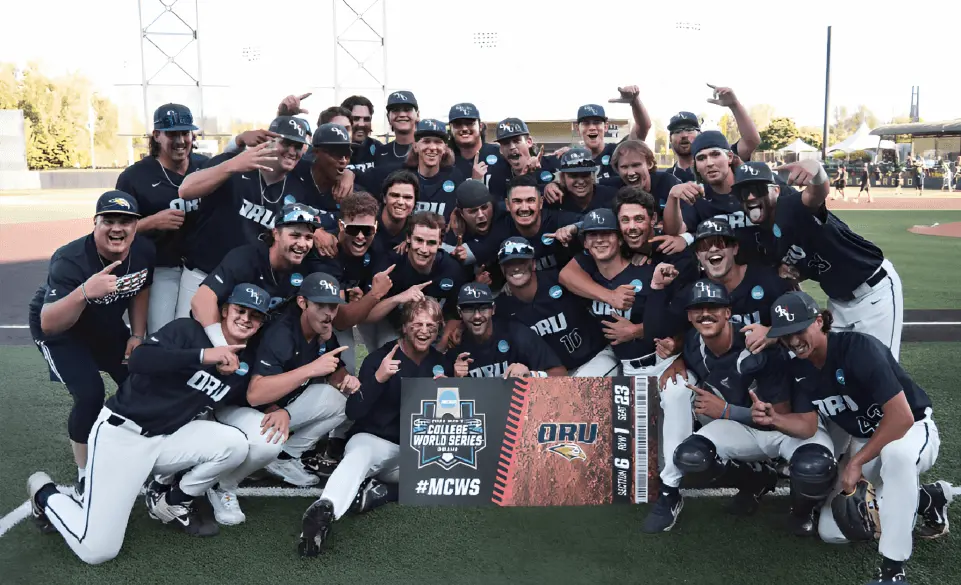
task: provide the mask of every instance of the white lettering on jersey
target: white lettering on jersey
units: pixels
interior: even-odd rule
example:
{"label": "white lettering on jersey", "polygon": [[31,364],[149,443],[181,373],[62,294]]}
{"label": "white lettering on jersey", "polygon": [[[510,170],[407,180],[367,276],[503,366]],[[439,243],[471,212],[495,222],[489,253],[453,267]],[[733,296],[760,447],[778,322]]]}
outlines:
{"label": "white lettering on jersey", "polygon": [[732,315],[729,320],[734,326],[741,325],[748,325],[753,324],[760,323],[760,311],[756,311],[750,314],[738,315]]}
{"label": "white lettering on jersey", "polygon": [[427,211],[441,215],[443,215],[446,207],[446,203],[440,202],[426,202],[420,201],[416,203],[415,212]]}
{"label": "white lettering on jersey", "polygon": [[230,390],[230,386],[225,384],[215,377],[202,370],[198,370],[187,382],[187,385],[206,394],[215,402],[219,402]]}
{"label": "white lettering on jersey", "polygon": [[535,270],[547,270],[552,269],[557,267],[557,262],[555,257],[553,254],[549,254],[540,258],[537,258],[535,264]]}
{"label": "white lettering on jersey", "polygon": [[627,311],[623,311],[614,309],[607,303],[595,300],[592,303],[592,313],[596,316],[601,316],[620,315],[629,321],[631,317],[632,309],[628,309]]}
{"label": "white lettering on jersey", "polygon": [[849,395],[837,395],[818,400],[813,400],[812,403],[817,406],[821,414],[828,418],[833,417],[846,410],[857,412],[859,408],[856,402]]}
{"label": "white lettering on jersey", "polygon": [[563,312],[558,315],[541,320],[536,323],[532,326],[530,328],[541,337],[554,333],[558,333],[567,329],[567,321]]}
{"label": "white lettering on jersey", "polygon": [[98,299],[91,299],[90,302],[96,304],[105,305],[110,304],[120,299],[132,297],[139,293],[147,279],[148,269],[143,269],[137,272],[127,274],[118,278],[116,282],[116,291]]}
{"label": "white lettering on jersey", "polygon": [[184,200],[179,198],[172,199],[169,205],[170,208],[186,212],[187,213],[195,211],[199,208],[200,199],[188,200]]}
{"label": "white lettering on jersey", "polygon": [[732,228],[735,229],[749,227],[754,225],[748,217],[746,217],[743,211],[736,211],[728,214],[718,214],[712,217],[726,219]]}
{"label": "white lettering on jersey", "polygon": [[508,365],[507,360],[502,362],[483,366],[469,370],[469,375],[472,377],[503,377],[504,372],[506,372]]}
{"label": "white lettering on jersey", "polygon": [[883,411],[879,405],[875,403],[868,407],[863,416],[858,416],[857,421],[860,431],[865,435],[873,435],[880,423],[883,416]]}
{"label": "white lettering on jersey", "polygon": [[269,229],[273,229],[275,221],[275,216],[273,212],[261,205],[255,204],[244,199],[242,206],[239,211],[240,215],[247,219],[255,222]]}

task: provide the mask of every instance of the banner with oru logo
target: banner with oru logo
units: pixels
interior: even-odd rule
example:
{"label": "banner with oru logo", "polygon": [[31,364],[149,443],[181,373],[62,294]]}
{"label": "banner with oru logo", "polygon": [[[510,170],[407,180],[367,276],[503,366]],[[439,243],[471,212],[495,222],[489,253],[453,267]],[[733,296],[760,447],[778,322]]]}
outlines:
{"label": "banner with oru logo", "polygon": [[400,466],[400,504],[424,506],[443,505],[558,506],[653,502],[658,492],[658,403],[656,379],[643,377],[583,378],[510,378],[404,379],[402,388]]}

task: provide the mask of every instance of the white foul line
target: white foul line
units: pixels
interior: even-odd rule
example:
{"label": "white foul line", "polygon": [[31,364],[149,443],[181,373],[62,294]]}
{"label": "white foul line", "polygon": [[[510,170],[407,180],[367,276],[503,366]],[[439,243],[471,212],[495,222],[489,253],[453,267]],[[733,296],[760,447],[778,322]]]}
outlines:
{"label": "white foul line", "polygon": [[19,506],[0,520],[0,538],[8,531],[19,523],[27,518],[31,515],[31,505],[29,500],[24,502]]}

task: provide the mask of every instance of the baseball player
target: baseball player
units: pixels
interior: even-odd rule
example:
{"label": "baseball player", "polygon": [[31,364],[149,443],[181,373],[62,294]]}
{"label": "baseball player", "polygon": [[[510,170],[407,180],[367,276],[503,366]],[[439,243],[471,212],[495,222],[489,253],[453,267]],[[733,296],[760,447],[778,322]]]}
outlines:
{"label": "baseball player", "polygon": [[308,508],[304,515],[299,551],[302,556],[313,557],[319,554],[328,538],[333,521],[342,517],[351,508],[359,513],[390,501],[396,501],[399,475],[401,379],[413,377],[441,377],[454,375],[449,359],[432,347],[444,322],[441,306],[433,298],[423,298],[404,305],[401,340],[386,344],[373,352],[365,359],[360,372],[361,389],[347,397],[346,416],[353,421],[343,459],[328,480],[321,497]]}
{"label": "baseball player", "polygon": [[[795,413],[785,418],[783,426],[802,436],[810,434],[816,423],[816,412],[851,439],[840,474],[840,488],[845,495],[851,493],[862,476],[874,485],[880,502],[881,535],[878,548],[882,558],[876,583],[896,583],[905,581],[904,563],[910,556],[916,511],[924,512],[922,534],[931,539],[947,532],[946,509],[952,494],[941,483],[925,486],[924,499],[918,494],[919,477],[936,463],[940,445],[938,429],[932,417],[932,405],[928,396],[900,366],[891,351],[875,338],[856,331],[836,332],[832,330],[833,315],[830,310],[820,311],[816,302],[804,292],[790,292],[777,299],[771,310],[772,328],[767,335],[780,341],[798,357],[790,361],[788,371],[803,399],[796,400]],[[834,519],[829,500],[821,511],[818,532],[826,542],[846,542]],[[756,410],[768,410],[765,404]]]}
{"label": "baseball player", "polygon": [[442,215],[447,223],[456,205],[454,189],[470,175],[462,175],[454,164],[454,155],[447,143],[447,132],[443,123],[433,119],[425,119],[418,122],[415,134],[415,141],[408,165],[416,171],[420,185],[415,211],[427,211]]}
{"label": "baseball player", "polygon": [[607,184],[618,189],[626,185],[639,187],[643,190],[653,195],[661,211],[665,207],[671,188],[681,182],[669,172],[658,170],[654,153],[647,144],[638,140],[626,140],[617,145],[611,157],[611,165],[618,175],[611,178]]}
{"label": "baseball player", "polygon": [[347,98],[341,103],[341,107],[349,112],[352,133],[351,138],[353,149],[350,163],[347,167],[352,170],[356,177],[356,182],[372,192],[377,192],[376,186],[367,185],[368,173],[373,171],[377,149],[384,145],[372,136],[372,122],[374,107],[371,101],[363,96],[355,95]]}
{"label": "baseball player", "polygon": [[532,174],[536,180],[536,184],[541,190],[553,181],[557,160],[553,157],[543,158],[543,147],[534,155],[534,143],[526,123],[519,118],[507,118],[498,123],[495,133],[495,139],[499,146],[500,160],[489,169],[487,183],[493,197],[499,201],[506,201],[512,179],[522,175]]}
{"label": "baseball player", "polygon": [[315,158],[311,165],[298,164],[293,173],[297,178],[303,177],[308,184],[313,186],[319,199],[316,207],[329,213],[336,213],[343,198],[353,190],[353,183],[343,191],[336,190],[348,172],[347,167],[351,157],[352,148],[349,130],[340,124],[327,123],[319,126],[312,136],[312,152]]}
{"label": "baseball player", "polygon": [[[725,288],[721,284],[702,278],[690,288],[685,304],[687,318],[693,327],[686,332],[682,355],[683,362],[693,375],[694,383],[679,377],[666,381],[660,397],[664,415],[663,437],[665,453],[671,453],[661,473],[662,492],[644,524],[644,531],[651,533],[670,531],[684,505],[678,487],[684,474],[698,474],[705,478],[716,478],[727,472],[739,489],[730,511],[738,516],[756,513],[762,496],[775,488],[778,473],[766,462],[779,456],[790,462],[796,450],[803,444],[812,443],[818,445],[832,462],[830,436],[820,428],[810,440],[793,438],[769,427],[755,426],[752,417],[752,395],[764,400],[779,412],[789,412],[791,387],[785,375],[787,355],[777,346],[753,353],[748,349],[745,337],[731,321],[731,301]],[[692,435],[691,403],[695,413],[704,424]],[[671,277],[660,277],[662,284],[670,283]]]}
{"label": "baseball player", "polygon": [[380,192],[380,182],[393,171],[405,166],[415,140],[415,134],[420,118],[418,103],[413,93],[405,90],[392,92],[388,97],[386,107],[388,122],[395,138],[377,149],[375,157],[376,183],[366,185],[373,192]]}
{"label": "baseball player", "polygon": [[[83,495],[88,458],[87,439],[104,402],[105,390],[100,371],[107,372],[119,386],[128,377],[125,361],[146,336],[150,288],[154,274],[155,248],[149,239],[137,237],[137,225],[140,215],[137,200],[128,194],[118,191],[109,191],[98,197],[92,233],[62,246],[51,256],[46,284],[40,287],[29,308],[29,320],[32,336],[48,365],[51,381],[58,381],[65,385],[74,400],[67,425],[75,462],[78,468],[77,493]],[[122,321],[125,311],[129,318],[130,328]]]}
{"label": "baseball player", "polygon": [[606,208],[611,208],[616,191],[614,188],[599,184],[597,179],[600,168],[591,157],[591,152],[585,148],[576,147],[568,150],[560,157],[560,161],[556,176],[561,188],[561,194],[560,199],[553,198],[550,191],[545,190],[544,199],[552,207],[582,214],[595,209]]}
{"label": "baseball player", "polygon": [[588,312],[584,301],[560,286],[557,271],[534,271],[534,247],[524,238],[514,237],[503,241],[498,257],[501,270],[505,277],[509,294],[501,294],[496,298],[495,309],[498,315],[505,316],[527,326],[541,337],[560,359],[563,366],[575,377],[604,377],[616,370],[619,363],[612,357],[602,353],[607,343],[596,321]]}
{"label": "baseball player", "polygon": [[216,527],[205,527],[193,503],[224,474],[238,466],[247,455],[247,439],[234,428],[204,419],[205,414],[218,405],[243,396],[253,355],[244,346],[261,328],[267,307],[268,294],[253,283],[239,283],[223,306],[225,347],[212,347],[201,326],[191,319],[176,319],[155,333],[130,355],[130,375],[101,409],[90,434],[89,471],[86,495],[81,502],[59,492],[48,474],[39,471],[28,478],[28,489],[35,519],[42,526],[55,528],[82,561],[95,565],[114,559],[121,549],[130,512],[146,479],[152,474],[172,475],[187,470],[179,481],[150,502],[150,513],[166,523],[173,523],[191,535],[206,536],[216,534]]}
{"label": "baseball player", "polygon": [[[177,313],[178,318],[189,316],[191,299],[203,281],[232,249],[257,242],[274,227],[275,220],[284,205],[300,202],[315,206],[320,202],[312,185],[302,176],[294,176],[293,172],[309,143],[310,130],[304,119],[280,115],[271,122],[268,130],[278,137],[254,147],[218,155],[203,169],[189,175],[180,186],[179,195],[187,204],[200,202],[195,221],[184,237],[184,270],[181,277]],[[334,217],[328,217],[327,226],[332,227]]]}
{"label": "baseball player", "polygon": [[378,219],[378,225],[374,245],[377,255],[388,254],[406,241],[408,219],[413,213],[419,193],[419,182],[415,173],[405,169],[401,169],[391,173],[384,182],[382,190],[380,194],[382,207]]}
{"label": "baseball player", "polygon": [[819,161],[808,160],[786,165],[780,169],[789,174],[788,183],[806,187],[802,192],[783,192],[767,165],[760,163],[747,163],[738,168],[734,193],[742,203],[751,222],[760,226],[773,242],[774,256],[797,280],[809,279],[818,282],[828,297],[828,306],[834,317],[834,329],[845,331],[857,331],[873,335],[888,347],[897,360],[899,354],[903,316],[903,301],[901,281],[893,265],[876,245],[857,234],[826,208],[825,201],[829,188],[827,175]]}
{"label": "baseball player", "polygon": [[312,232],[320,225],[315,210],[302,204],[291,204],[283,207],[271,233],[265,236],[265,241],[236,248],[227,254],[222,261],[206,278],[191,301],[192,316],[203,326],[214,346],[218,347],[226,344],[221,333],[221,318],[218,307],[238,282],[256,282],[269,293],[270,299],[268,310],[271,314],[281,311],[286,303],[294,297],[297,289],[303,281],[303,272],[310,273],[311,262],[303,263],[314,243]]}
{"label": "baseball player", "polygon": [[156,249],[156,267],[147,324],[148,331],[153,332],[175,318],[181,279],[181,261],[184,232],[189,231],[191,224],[186,222],[188,212],[194,216],[198,205],[185,202],[177,196],[178,189],[187,176],[205,164],[206,157],[193,154],[193,131],[197,130],[190,111],[186,106],[171,103],[160,106],[154,113],[154,128],[149,140],[149,155],[124,170],[117,179],[116,189],[132,196],[137,202],[141,216],[136,229],[154,242]]}
{"label": "baseball player", "polygon": [[476,262],[472,249],[484,246],[488,238],[492,235],[494,223],[504,221],[509,215],[503,205],[496,205],[488,188],[480,181],[470,179],[458,185],[454,193],[458,205],[452,215],[452,225],[445,235],[444,249],[463,264],[470,265]]}
{"label": "baseball player", "polygon": [[[696,181],[694,170],[694,156],[691,151],[691,144],[701,132],[699,117],[690,112],[681,111],[670,119],[667,128],[670,135],[670,143],[676,159],[675,163],[671,170],[672,175],[683,183]],[[758,131],[746,108],[741,104],[732,89],[725,87],[717,87],[707,84],[713,91],[713,98],[706,100],[710,103],[729,108],[733,115],[740,138],[734,145],[732,151],[743,160],[748,161],[761,141]]]}
{"label": "baseball player", "polygon": [[456,310],[457,294],[464,281],[464,274],[461,265],[440,248],[445,225],[442,216],[429,212],[417,212],[408,220],[407,251],[402,255],[393,254],[376,259],[375,272],[384,272],[392,265],[396,266],[390,274],[392,285],[389,293],[370,311],[365,323],[377,323],[387,319],[383,327],[378,327],[379,343],[383,345],[397,338],[401,328],[400,313],[403,305],[427,296],[438,299],[448,319],[440,338],[446,344],[451,331],[459,325]]}
{"label": "baseball player", "polygon": [[[332,321],[343,301],[343,292],[335,278],[323,273],[313,273],[305,277],[294,304],[289,307],[266,327],[259,343],[245,400],[251,407],[228,405],[214,411],[216,420],[239,429],[248,437],[250,453],[242,465],[220,478],[219,485],[207,492],[218,523],[227,525],[243,522],[245,518],[236,495],[237,486],[248,475],[263,468],[292,485],[305,487],[317,484],[320,478],[306,470],[301,460],[303,454],[346,419],[344,412],[346,396],[361,386],[358,379],[348,374],[340,355],[343,351],[333,335]],[[264,432],[281,437],[272,441],[266,439]]]}
{"label": "baseball player", "polygon": [[454,165],[462,176],[487,183],[491,168],[498,164],[500,160],[498,145],[484,143],[481,128],[481,118],[478,110],[473,103],[458,103],[450,108],[448,120],[450,131],[450,138],[455,158]]}
{"label": "baseball player", "polygon": [[463,323],[464,329],[460,343],[456,348],[458,354],[453,366],[455,377],[528,377],[567,376],[567,370],[547,343],[537,334],[521,323],[513,320],[494,319],[494,296],[486,284],[474,282],[465,284],[458,293],[458,313]]}

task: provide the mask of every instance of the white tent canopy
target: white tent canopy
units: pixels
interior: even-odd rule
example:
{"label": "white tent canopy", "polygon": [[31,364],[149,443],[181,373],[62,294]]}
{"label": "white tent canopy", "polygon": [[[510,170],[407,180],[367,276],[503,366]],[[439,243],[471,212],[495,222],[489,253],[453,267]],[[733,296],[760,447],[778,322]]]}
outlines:
{"label": "white tent canopy", "polygon": [[796,154],[804,152],[817,152],[817,149],[801,140],[799,137],[794,142],[778,150],[777,152],[783,154],[791,153]]}
{"label": "white tent canopy", "polygon": [[866,123],[862,123],[857,131],[845,140],[832,146],[827,149],[828,153],[839,151],[847,153],[863,150],[894,149],[895,145],[893,141],[887,140],[879,140],[877,136],[872,136]]}

